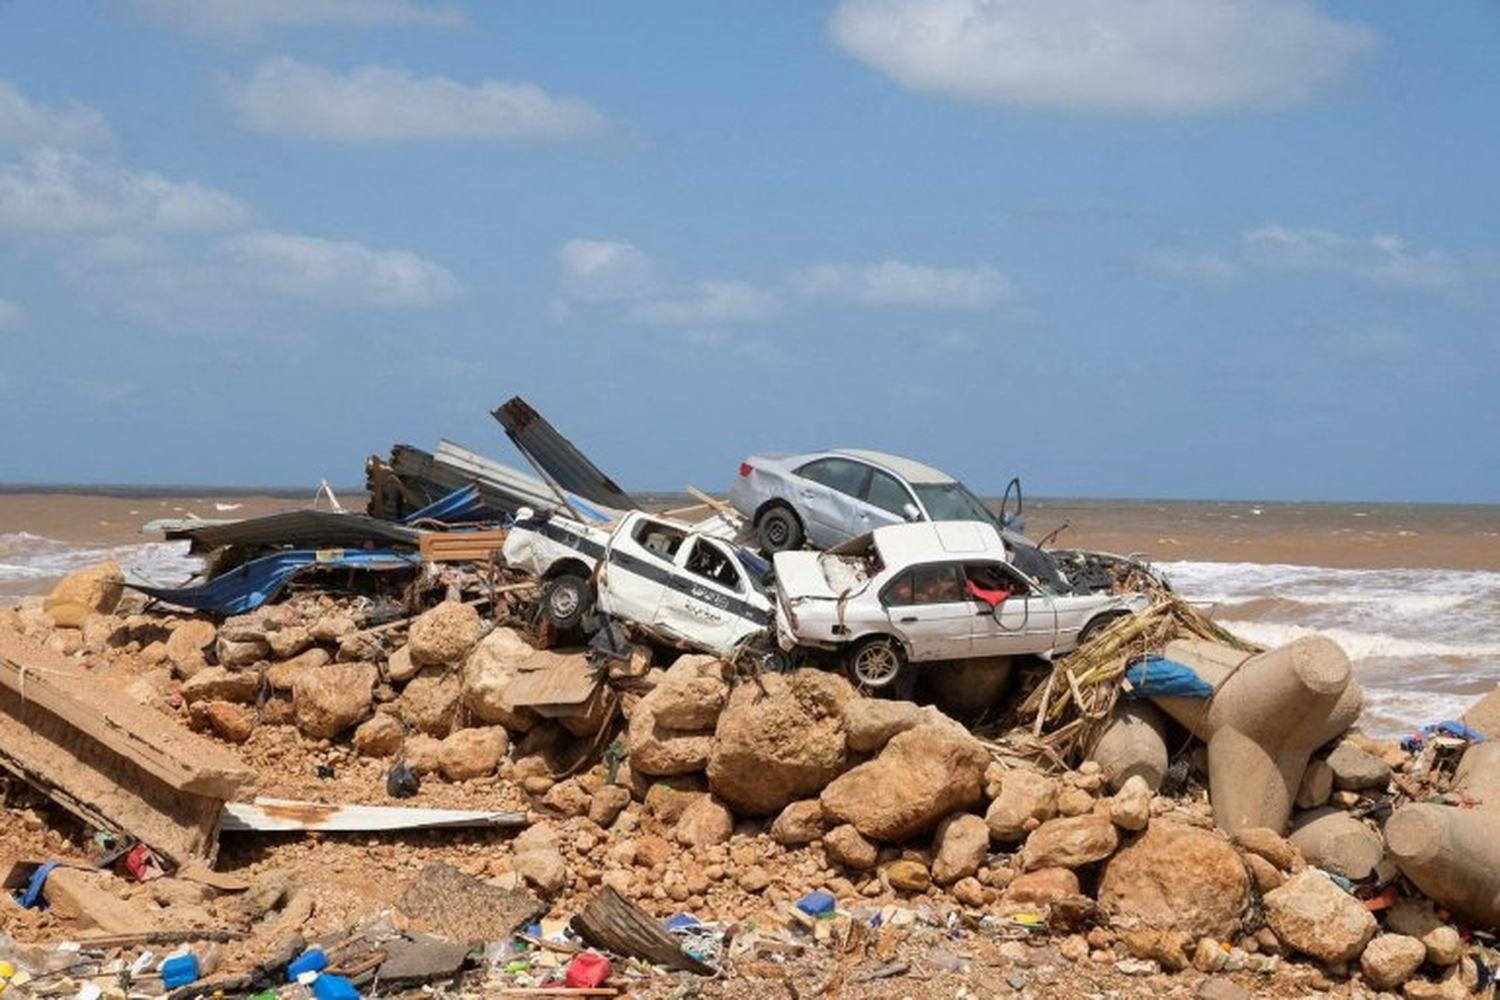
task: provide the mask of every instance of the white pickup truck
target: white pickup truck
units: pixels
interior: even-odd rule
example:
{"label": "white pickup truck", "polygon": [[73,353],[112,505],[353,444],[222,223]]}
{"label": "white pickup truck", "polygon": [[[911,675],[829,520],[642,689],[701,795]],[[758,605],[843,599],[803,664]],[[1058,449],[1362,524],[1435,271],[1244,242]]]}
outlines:
{"label": "white pickup truck", "polygon": [[501,550],[507,565],[531,572],[543,581],[540,610],[561,630],[578,626],[590,606],[666,645],[727,656],[749,643],[775,647],[769,640],[774,607],[768,593],[770,564],[748,552],[687,524],[641,512],[629,512],[611,529],[599,528],[556,515],[521,511]]}

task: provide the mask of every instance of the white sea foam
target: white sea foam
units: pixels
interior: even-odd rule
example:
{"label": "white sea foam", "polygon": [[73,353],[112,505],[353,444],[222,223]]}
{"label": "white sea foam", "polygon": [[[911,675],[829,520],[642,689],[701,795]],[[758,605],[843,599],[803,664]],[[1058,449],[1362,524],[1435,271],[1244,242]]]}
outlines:
{"label": "white sea foam", "polygon": [[1367,708],[1361,726],[1387,736],[1460,713],[1479,692],[1500,681],[1500,573],[1483,571],[1396,569],[1343,569],[1275,564],[1181,562],[1164,565],[1177,591],[1189,601],[1212,605],[1214,618],[1236,635],[1270,648],[1306,635],[1322,634],[1342,646],[1366,688]]}
{"label": "white sea foam", "polygon": [[0,533],[0,586],[11,592],[26,592],[25,582],[56,579],[83,568],[105,561],[114,561],[127,570],[133,570],[153,580],[174,584],[187,580],[201,569],[199,559],[187,555],[187,541],[153,542],[115,546],[77,545],[25,532]]}

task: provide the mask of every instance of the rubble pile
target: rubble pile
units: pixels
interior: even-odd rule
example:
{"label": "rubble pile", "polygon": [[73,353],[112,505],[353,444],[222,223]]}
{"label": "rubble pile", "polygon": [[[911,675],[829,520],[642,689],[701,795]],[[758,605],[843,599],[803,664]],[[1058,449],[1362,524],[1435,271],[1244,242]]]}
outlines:
{"label": "rubble pile", "polygon": [[[759,674],[706,654],[605,656],[546,645],[530,628],[532,591],[483,572],[436,568],[410,607],[311,589],[222,620],[150,609],[120,591],[118,567],[100,565],[0,614],[0,656],[24,665],[66,660],[170,726],[193,730],[239,755],[256,774],[239,802],[291,799],[356,819],[362,806],[491,810],[490,825],[459,829],[223,833],[217,857],[143,867],[116,853],[101,864],[98,832],[21,779],[7,782],[3,863],[65,862],[44,875],[45,910],[0,903],[0,987],[10,996],[164,994],[393,995],[434,982],[456,992],[536,988],[549,983],[635,995],[750,995],[767,980],[791,995],[878,992],[888,980],[960,996],[1144,995],[1182,987],[1215,997],[1322,992],[1460,998],[1492,989],[1500,770],[1493,694],[1460,724],[1400,747],[1357,732],[1358,691],[1337,656],[1312,641],[1255,654],[1196,641],[1168,651],[1226,691],[1207,703],[1169,695],[1117,704],[1115,725],[1130,730],[1068,769],[1025,754],[1026,739],[984,739],[931,705],[863,697],[841,675],[818,668]],[[192,962],[192,977],[168,987],[166,958]],[[287,966],[312,965],[300,986]]]}

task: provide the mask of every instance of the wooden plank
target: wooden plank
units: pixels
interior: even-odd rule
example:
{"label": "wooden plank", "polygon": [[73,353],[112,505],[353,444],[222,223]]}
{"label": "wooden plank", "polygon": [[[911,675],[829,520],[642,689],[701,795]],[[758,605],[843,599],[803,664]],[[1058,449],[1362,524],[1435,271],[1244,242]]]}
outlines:
{"label": "wooden plank", "polygon": [[231,803],[224,808],[223,829],[227,832],[294,832],[311,831],[354,832],[469,827],[525,827],[528,821],[523,813],[491,812],[398,807],[327,804],[262,797],[257,797],[253,804]]}
{"label": "wooden plank", "polygon": [[0,767],[30,784],[88,825],[147,843],[155,852],[178,864],[197,859],[211,862],[217,851],[218,824],[224,800],[179,791],[142,772],[130,760],[101,747],[88,736],[57,717],[22,699],[8,688],[0,687]]}
{"label": "wooden plank", "polygon": [[561,708],[577,707],[581,712],[601,683],[598,669],[591,665],[584,656],[576,654],[561,654],[548,651],[539,651],[517,666],[515,677],[506,690],[506,699],[515,707],[539,708],[553,706]]}
{"label": "wooden plank", "polygon": [[423,560],[431,562],[475,561],[488,561],[502,547],[507,536],[507,530],[490,530],[431,532],[424,534],[419,541],[419,551]]}
{"label": "wooden plank", "polygon": [[127,701],[116,692],[101,690],[87,674],[46,650],[22,648],[8,641],[0,653],[0,685],[14,694],[21,706],[35,705],[82,732],[103,747],[131,761],[138,768],[174,790],[228,800],[254,779],[254,774],[237,759],[206,739],[194,736],[179,753],[166,736],[159,712]]}

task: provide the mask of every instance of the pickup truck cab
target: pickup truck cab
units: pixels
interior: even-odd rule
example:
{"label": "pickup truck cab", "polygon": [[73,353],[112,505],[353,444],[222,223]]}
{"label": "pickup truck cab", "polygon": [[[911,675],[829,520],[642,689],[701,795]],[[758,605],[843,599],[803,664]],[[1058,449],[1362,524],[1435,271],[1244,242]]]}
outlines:
{"label": "pickup truck cab", "polygon": [[542,580],[541,612],[562,630],[579,625],[590,606],[665,645],[728,656],[747,643],[768,638],[773,606],[768,591],[769,564],[745,550],[684,523],[642,512],[626,513],[613,528],[594,527],[559,516],[523,511],[510,531],[501,552],[508,565],[531,572]]}

